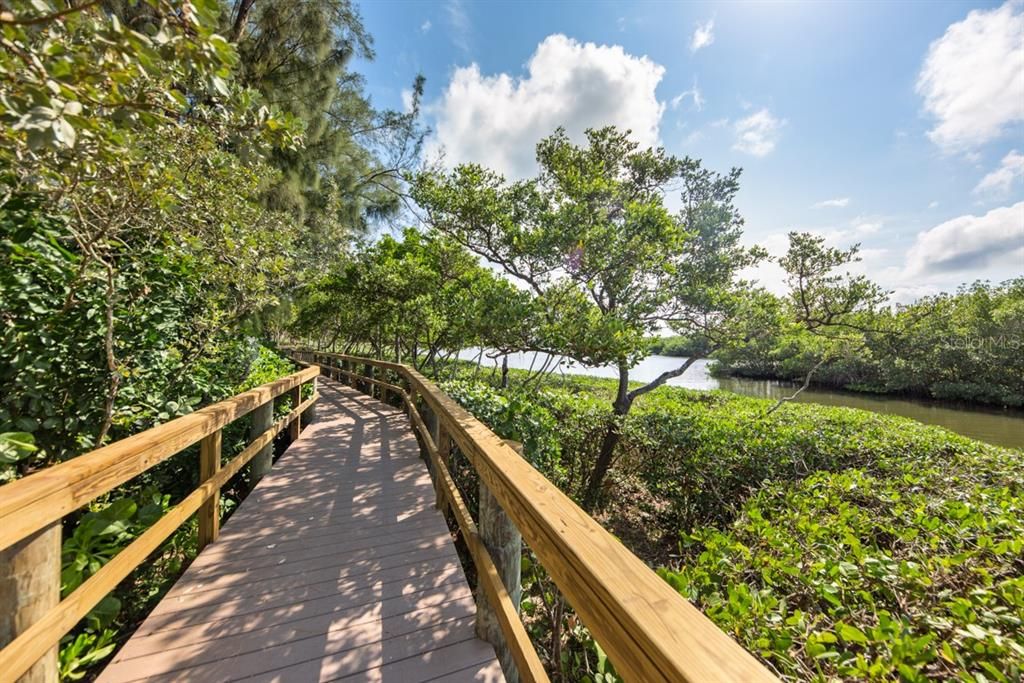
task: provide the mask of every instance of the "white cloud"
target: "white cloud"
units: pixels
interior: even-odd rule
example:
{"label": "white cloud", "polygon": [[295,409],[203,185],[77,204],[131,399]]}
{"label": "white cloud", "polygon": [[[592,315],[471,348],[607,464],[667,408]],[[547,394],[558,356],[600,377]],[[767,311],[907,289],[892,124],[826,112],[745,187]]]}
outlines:
{"label": "white cloud", "polygon": [[535,171],[535,144],[562,125],[572,139],[581,141],[585,128],[609,125],[632,130],[632,137],[643,146],[657,146],[660,139],[659,125],[666,105],[657,100],[655,91],[666,70],[645,56],[639,57],[626,53],[622,47],[581,43],[557,33],[542,40],[526,65],[526,75],[518,77],[504,73],[491,76],[483,75],[476,64],[456,69],[448,86],[439,101],[431,104],[428,111],[435,116],[435,136],[427,145],[428,157],[444,149],[446,163],[478,162],[512,177],[524,177]]}
{"label": "white cloud", "polygon": [[853,222],[855,223],[851,229],[851,234],[857,237],[865,236],[877,233],[884,225],[881,221],[873,221],[860,222],[859,219]]}
{"label": "white cloud", "polygon": [[698,24],[692,36],[690,44],[690,51],[694,53],[701,49],[710,45],[714,42],[714,35],[713,31],[714,25],[714,20],[712,19],[702,24]]}
{"label": "white cloud", "polygon": [[432,27],[432,23],[430,20],[426,20],[421,24],[420,31],[425,34],[430,31]]}
{"label": "white cloud", "polygon": [[916,285],[912,284],[899,284],[893,287],[889,302],[896,304],[911,304],[927,296],[933,296],[939,294],[944,291],[949,292],[956,286],[947,284],[945,286],[941,285],[931,284]]}
{"label": "white cloud", "polygon": [[[785,256],[789,247],[788,231],[759,236],[749,242],[765,249],[772,258],[740,272],[740,277],[755,280],[771,292],[781,296],[787,293],[787,275],[778,262],[779,258]],[[828,246],[844,249],[860,243],[860,239],[878,232],[884,226],[880,220],[869,221],[860,215],[845,226],[809,229],[805,228],[792,228],[798,232],[807,232],[822,237]],[[841,270],[855,274],[862,274],[872,278],[881,260],[891,259],[892,255],[890,249],[874,247],[861,247],[858,252],[861,260],[850,264]]]}
{"label": "white cloud", "polygon": [[824,200],[814,204],[812,208],[843,208],[848,206],[850,202],[850,198],[846,197],[838,198]]}
{"label": "white cloud", "polygon": [[[842,226],[808,230],[808,232],[822,236],[829,245],[844,248],[848,247],[864,238],[879,232],[884,225],[883,221],[878,218],[868,218],[864,216],[858,216]],[[862,256],[868,252],[877,253],[884,250],[872,249],[865,249],[861,251]]]}
{"label": "white cloud", "polygon": [[965,215],[952,219],[919,234],[914,244],[908,252],[907,274],[942,273],[1006,266],[1024,268],[1024,201],[1011,206],[994,209],[981,216]]}
{"label": "white cloud", "polygon": [[696,79],[694,79],[692,88],[681,93],[675,97],[670,102],[671,107],[674,111],[679,108],[686,98],[691,98],[693,102],[693,108],[698,111],[702,111],[705,103],[705,100],[698,86]]}
{"label": "white cloud", "polygon": [[939,206],[939,202],[937,201],[932,201],[928,204],[928,208],[931,209],[937,208]]}
{"label": "white cloud", "polygon": [[1019,178],[1024,178],[1024,155],[1015,150],[1011,150],[1002,160],[999,168],[985,175],[973,191],[976,194],[1004,197],[1010,194],[1015,181]]}
{"label": "white cloud", "polygon": [[733,149],[759,157],[765,156],[774,150],[780,134],[780,130],[786,122],[773,116],[767,108],[762,109],[747,117],[738,121],[733,125],[736,136]]}
{"label": "white cloud", "polygon": [[931,44],[917,82],[917,92],[923,96],[925,109],[937,119],[936,125],[928,134],[931,140],[948,152],[964,152],[999,137],[1008,126],[1024,120],[1024,4],[1019,0],[1010,0],[997,9],[971,11],[965,19],[949,26],[943,36]]}
{"label": "white cloud", "polygon": [[444,6],[451,29],[451,38],[453,43],[464,52],[470,52],[470,47],[469,40],[472,27],[469,17],[461,0],[448,0]]}

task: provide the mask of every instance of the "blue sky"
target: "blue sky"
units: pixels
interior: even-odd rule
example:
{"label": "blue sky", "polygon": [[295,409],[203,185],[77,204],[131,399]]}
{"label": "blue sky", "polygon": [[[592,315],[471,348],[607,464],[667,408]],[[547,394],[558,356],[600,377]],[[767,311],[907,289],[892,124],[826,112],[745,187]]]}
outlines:
{"label": "blue sky", "polygon": [[[560,124],[577,138],[587,126],[612,123],[633,129],[640,143],[663,145],[671,154],[697,156],[713,169],[744,168],[739,204],[747,221],[746,239],[780,253],[789,229],[818,231],[839,247],[860,241],[865,258],[859,268],[907,301],[977,279],[999,280],[1024,274],[1024,2],[679,3],[665,2],[363,2],[362,17],[375,40],[377,59],[355,66],[366,75],[370,94],[377,106],[401,108],[404,91],[418,72],[426,75],[426,123],[436,131],[427,150],[451,163],[476,160],[514,177],[531,174],[533,144]],[[782,282],[777,268],[767,264],[753,274],[776,291]]]}

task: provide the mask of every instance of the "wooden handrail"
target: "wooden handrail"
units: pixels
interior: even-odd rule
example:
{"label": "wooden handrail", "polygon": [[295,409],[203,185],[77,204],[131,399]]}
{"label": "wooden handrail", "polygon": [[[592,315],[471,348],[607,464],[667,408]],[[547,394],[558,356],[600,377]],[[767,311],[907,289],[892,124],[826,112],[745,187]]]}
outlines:
{"label": "wooden handrail", "polygon": [[[288,392],[296,393],[303,384],[314,382],[313,395],[304,401],[295,401],[291,411],[260,434],[235,458],[206,477],[199,486],[53,608],[0,650],[0,683],[17,680],[190,517],[200,511],[201,542],[215,539],[218,527],[214,518],[202,523],[203,505],[218,498],[220,489],[283,430],[298,423],[301,415],[319,399],[314,383],[321,369],[311,365],[300,371],[130,437],[0,487],[0,550],[7,548],[193,444],[218,434],[225,425]],[[209,515],[214,516],[220,513],[207,504]]]}
{"label": "wooden handrail", "polygon": [[[330,375],[335,361],[387,369],[401,376],[410,387],[402,393],[415,427],[424,438],[435,470],[479,569],[490,560],[476,536],[473,524],[443,463],[436,456],[436,447],[409,396],[419,394],[523,535],[522,536],[591,633],[609,655],[618,672],[630,681],[701,682],[778,681],[772,673],[655,573],[500,438],[413,368],[397,363],[341,354],[297,352],[301,358],[328,361],[323,370]],[[511,648],[523,649],[524,631],[515,611],[510,615],[498,605],[499,619]],[[489,598],[505,589],[486,567],[478,573]],[[519,656],[515,657],[525,680],[543,680],[523,671]]]}

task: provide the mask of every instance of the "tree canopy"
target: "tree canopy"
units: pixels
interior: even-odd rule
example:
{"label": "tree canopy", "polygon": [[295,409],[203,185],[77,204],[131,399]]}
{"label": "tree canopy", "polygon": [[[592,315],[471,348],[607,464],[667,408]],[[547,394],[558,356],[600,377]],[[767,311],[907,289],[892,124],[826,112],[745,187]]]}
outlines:
{"label": "tree canopy", "polygon": [[505,344],[521,330],[524,295],[478,262],[477,258],[449,237],[406,228],[400,240],[388,235],[357,248],[345,261],[306,288],[293,331],[315,342],[320,348],[354,350],[413,363],[418,366],[433,365],[467,347]]}
{"label": "tree canopy", "polygon": [[[586,131],[586,146],[574,144],[563,129],[537,144],[538,176],[510,183],[497,174],[474,164],[462,165],[450,173],[431,171],[418,175],[411,194],[426,211],[431,226],[498,266],[531,292],[530,338],[523,348],[564,355],[586,365],[616,365],[620,373],[619,391],[613,407],[615,416],[625,415],[636,397],[683,373],[697,358],[690,359],[642,387],[629,390],[629,370],[648,352],[648,336],[662,328],[701,338],[710,349],[744,333],[747,287],[736,275],[761,259],[763,252],[740,245],[743,221],[733,202],[738,187],[739,169],[722,175],[704,168],[698,160],[675,158],[661,149],[642,149],[624,133],[612,127]],[[592,479],[589,502],[593,504],[619,437],[619,420],[612,419]],[[679,191],[682,209],[673,214],[666,205],[667,194]]]}
{"label": "tree canopy", "polygon": [[222,355],[236,350],[239,334],[257,329],[291,298],[303,273],[322,271],[345,254],[351,237],[398,205],[400,168],[418,155],[416,114],[374,111],[359,76],[347,68],[353,55],[372,57],[372,43],[350,1],[322,0],[282,4],[242,1],[229,8],[214,0],[86,3],[76,7],[43,0],[13,3],[0,17],[0,119],[0,254],[4,324],[0,336],[4,358],[0,429],[32,434],[40,447],[32,456],[38,463],[67,457],[161,419],[184,412],[224,390],[220,370],[232,366]]}

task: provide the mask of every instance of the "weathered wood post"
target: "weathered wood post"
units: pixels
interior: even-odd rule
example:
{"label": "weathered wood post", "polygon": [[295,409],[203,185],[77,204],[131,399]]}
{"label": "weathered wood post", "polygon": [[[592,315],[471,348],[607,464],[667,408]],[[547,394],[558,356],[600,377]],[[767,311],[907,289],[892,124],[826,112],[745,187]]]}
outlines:
{"label": "weathered wood post", "polygon": [[425,402],[423,416],[428,431],[437,446],[437,440],[439,428],[439,424],[438,419],[431,406]]}
{"label": "weathered wood post", "polygon": [[[451,440],[446,429],[435,414],[434,427],[432,434],[437,451],[437,457],[438,463],[442,463],[450,469],[449,459],[451,448]],[[435,502],[436,508],[445,512],[447,505],[447,497],[445,494],[445,488],[441,479],[440,468],[438,465],[434,474]]]}
{"label": "weathered wood post", "polygon": [[416,391],[410,384],[407,389],[408,403],[403,402],[403,409],[411,424],[412,422],[412,411],[414,408],[417,396]]}
{"label": "weathered wood post", "polygon": [[[479,485],[479,536],[491,557],[515,608],[519,612],[522,592],[521,579],[522,537],[514,522],[501,507],[482,479]],[[478,587],[476,622],[476,632],[479,637],[491,643],[494,647],[507,681],[511,683],[519,683],[519,674],[510,650],[507,645],[495,612],[483,593],[482,587]],[[505,443],[522,455],[524,450],[521,443],[506,440]]]}
{"label": "weathered wood post", "polygon": [[[42,618],[48,611],[57,606],[60,600],[61,542],[61,522],[57,521],[14,544],[0,552],[0,648],[4,647]],[[19,679],[19,683],[55,683],[58,679],[58,648],[56,644]]]}
{"label": "weathered wood post", "polygon": [[[253,441],[273,425],[274,401],[271,400],[256,408],[252,413],[251,424],[249,434],[249,442]],[[253,458],[250,465],[251,485],[255,486],[257,482],[271,470],[273,454],[273,442],[266,444]]]}
{"label": "weathered wood post", "polygon": [[[219,506],[220,494],[218,489],[201,507],[198,514],[198,547],[200,551],[207,545],[215,540],[219,534]],[[207,481],[219,471],[221,466],[222,436],[222,429],[217,431],[203,438],[200,443],[200,483]]]}
{"label": "weathered wood post", "polygon": [[[366,376],[371,380],[375,378],[375,366],[368,364],[365,365]],[[371,398],[376,398],[375,389],[376,385],[371,381],[366,382],[367,388],[367,392]]]}
{"label": "weathered wood post", "polygon": [[[440,452],[440,446],[438,442],[439,430],[439,426],[438,419],[431,406],[424,399],[424,409],[421,414],[428,432],[433,440],[435,446]],[[428,456],[426,459],[432,475],[433,475],[435,493],[438,494],[437,501],[437,506],[440,507],[440,500],[439,473],[435,471],[434,464]]]}
{"label": "weathered wood post", "polygon": [[[306,410],[303,415],[304,423],[307,425],[314,423],[316,421],[317,409],[317,402],[314,401]],[[312,395],[315,396],[318,385],[318,376],[314,376],[310,382],[312,389]]]}
{"label": "weathered wood post", "polygon": [[[298,440],[300,434],[302,417],[299,413],[289,425],[289,436],[290,442],[294,442]],[[296,410],[302,401],[301,396],[301,384],[290,390],[288,394],[291,400],[291,404],[292,410]]]}

